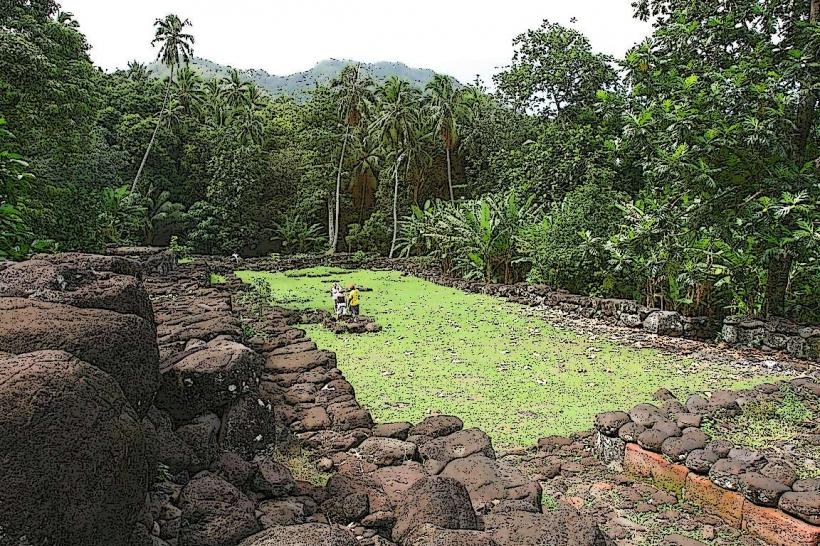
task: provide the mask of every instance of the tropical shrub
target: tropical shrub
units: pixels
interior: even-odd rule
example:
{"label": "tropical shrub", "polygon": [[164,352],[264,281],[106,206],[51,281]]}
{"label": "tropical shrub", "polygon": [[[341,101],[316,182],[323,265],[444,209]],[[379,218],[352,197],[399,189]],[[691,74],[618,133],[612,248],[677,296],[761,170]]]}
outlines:
{"label": "tropical shrub", "polygon": [[275,235],[281,240],[282,248],[282,252],[288,254],[305,254],[319,251],[322,247],[325,241],[321,231],[321,227],[317,224],[308,224],[300,214],[289,214],[284,216],[281,222],[276,223],[274,229]]}
{"label": "tropical shrub", "polygon": [[589,242],[604,239],[618,231],[623,215],[616,204],[622,197],[612,190],[592,184],[585,184],[570,191],[560,204],[553,206],[545,220],[529,228],[524,235],[532,267],[528,278],[534,282],[544,283],[579,293],[597,292],[611,287],[612,283],[608,271],[606,258],[598,253],[590,251]]}
{"label": "tropical shrub", "polygon": [[403,220],[398,245],[401,254],[406,256],[420,249],[424,252],[439,259],[444,270],[469,279],[482,279],[487,282],[513,282],[521,278],[525,271],[519,246],[522,232],[539,219],[539,209],[533,205],[534,198],[522,199],[513,191],[506,194],[488,195],[478,200],[470,200],[454,203],[441,201],[426,205],[424,209],[414,208],[412,214]]}
{"label": "tropical shrub", "polygon": [[381,211],[375,211],[361,226],[355,223],[348,226],[348,233],[345,238],[347,243],[349,252],[363,251],[364,252],[374,252],[382,254],[386,254],[389,249],[391,237],[391,229],[388,225],[385,213]]}

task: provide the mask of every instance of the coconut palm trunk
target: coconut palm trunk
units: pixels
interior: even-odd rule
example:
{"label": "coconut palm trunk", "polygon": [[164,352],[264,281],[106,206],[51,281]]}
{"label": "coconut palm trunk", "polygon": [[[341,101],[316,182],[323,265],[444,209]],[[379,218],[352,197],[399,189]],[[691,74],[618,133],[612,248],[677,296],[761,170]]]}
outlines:
{"label": "coconut palm trunk", "polygon": [[142,173],[157,135],[162,121],[162,117],[166,108],[170,93],[171,84],[173,79],[174,71],[174,67],[172,64],[169,78],[166,87],[162,107],[159,113],[156,125],[143,158],[139,167],[131,188],[130,193],[135,193]]}
{"label": "coconut palm trunk", "polygon": [[330,251],[331,253],[335,253],[337,251],[339,227],[340,204],[341,182],[343,165],[349,133],[350,127],[346,124],[337,176],[335,199],[335,214],[333,234]]}
{"label": "coconut palm trunk", "polygon": [[451,153],[449,147],[446,150],[447,169],[448,179],[448,184],[450,199],[452,203],[454,200],[454,194],[452,180],[451,157]]}
{"label": "coconut palm trunk", "polygon": [[327,200],[328,222],[329,246],[330,247],[332,246],[334,238],[334,229],[333,218],[334,218],[332,197],[328,196]]}
{"label": "coconut palm trunk", "polygon": [[397,210],[398,202],[399,178],[398,171],[399,173],[399,164],[397,163],[395,167],[394,176],[393,215],[393,232],[389,258],[393,258],[394,254],[397,237],[398,219],[398,208]]}

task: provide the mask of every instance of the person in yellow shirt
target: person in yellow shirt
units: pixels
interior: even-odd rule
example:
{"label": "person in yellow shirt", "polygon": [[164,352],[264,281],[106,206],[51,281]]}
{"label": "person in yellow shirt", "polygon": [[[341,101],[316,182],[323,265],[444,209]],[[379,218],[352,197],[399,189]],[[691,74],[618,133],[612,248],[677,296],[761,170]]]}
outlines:
{"label": "person in yellow shirt", "polygon": [[349,291],[347,295],[347,302],[351,315],[355,317],[359,315],[360,294],[358,290],[354,284],[349,285]]}

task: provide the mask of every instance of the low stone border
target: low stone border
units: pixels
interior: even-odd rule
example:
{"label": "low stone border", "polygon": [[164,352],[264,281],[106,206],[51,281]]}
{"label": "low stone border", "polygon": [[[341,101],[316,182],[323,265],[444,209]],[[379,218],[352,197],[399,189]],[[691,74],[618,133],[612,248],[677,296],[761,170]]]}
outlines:
{"label": "low stone border", "polygon": [[820,542],[820,527],[800,520],[776,508],[757,506],[738,493],[716,486],[708,477],[698,475],[683,465],[671,463],[661,455],[645,450],[634,443],[627,443],[625,447],[623,467],[626,472],[651,479],[659,486],[675,492],[684,499],[700,506],[708,513],[719,517],[728,523],[760,538],[770,544],[780,546],[817,546]]}
{"label": "low stone border", "polygon": [[[777,385],[765,384],[745,393],[717,390],[709,399],[696,395],[690,397],[683,406],[666,390],[658,391],[655,397],[663,400],[659,407],[651,404],[639,404],[628,413],[619,411],[602,413],[596,416],[596,456],[606,464],[619,463],[627,473],[651,479],[657,486],[676,493],[678,497],[702,506],[705,511],[774,545],[791,546],[817,546],[820,542],[820,479],[796,479],[795,471],[784,461],[768,461],[764,455],[756,451],[736,447],[723,440],[711,441],[700,428],[703,418],[718,412],[739,412],[744,393],[749,399],[773,397],[781,389]],[[820,384],[807,376],[790,381],[789,387],[809,397],[820,396]]]}
{"label": "low stone border", "polygon": [[335,314],[322,310],[314,310],[306,312],[294,312],[293,315],[297,317],[298,324],[321,324],[330,331],[337,334],[357,334],[376,333],[381,331],[381,326],[371,317],[361,315],[354,317],[349,315],[337,316]]}

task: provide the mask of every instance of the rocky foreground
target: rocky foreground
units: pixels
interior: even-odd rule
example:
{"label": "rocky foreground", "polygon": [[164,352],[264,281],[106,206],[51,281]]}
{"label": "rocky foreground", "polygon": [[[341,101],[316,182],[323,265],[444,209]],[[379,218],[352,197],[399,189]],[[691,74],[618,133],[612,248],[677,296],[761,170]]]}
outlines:
{"label": "rocky foreground", "polygon": [[[607,540],[594,521],[568,505],[543,514],[541,486],[512,466],[498,461],[490,439],[479,429],[465,429],[457,417],[433,416],[420,423],[375,424],[337,367],[332,353],[320,350],[290,323],[297,319],[282,311],[254,308],[255,320],[241,320],[238,285],[210,286],[206,270],[191,266],[171,272],[168,262],[150,253],[149,258],[73,255],[50,256],[0,268],[0,497],[0,544],[172,546],[351,545],[420,545],[605,544]],[[286,463],[293,454],[332,474],[328,479],[298,480]]]}

